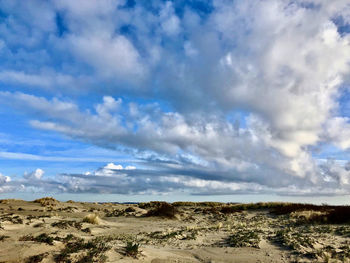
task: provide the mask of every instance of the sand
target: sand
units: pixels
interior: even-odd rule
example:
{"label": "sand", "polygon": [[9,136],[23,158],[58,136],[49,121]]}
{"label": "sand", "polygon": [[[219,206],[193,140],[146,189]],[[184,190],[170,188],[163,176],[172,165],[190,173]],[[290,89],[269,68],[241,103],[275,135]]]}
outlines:
{"label": "sand", "polygon": [[[299,218],[306,215],[295,214],[279,216],[273,214],[267,209],[258,209],[225,214],[204,206],[177,206],[174,218],[154,216],[148,217],[144,216],[153,208],[143,205],[131,204],[64,202],[48,199],[41,202],[30,202],[19,200],[3,200],[0,204],[0,262],[150,262],[154,263],[169,262],[304,262],[349,262],[350,254],[350,225],[309,225],[301,225],[297,224]],[[96,222],[83,219],[93,214]]]}

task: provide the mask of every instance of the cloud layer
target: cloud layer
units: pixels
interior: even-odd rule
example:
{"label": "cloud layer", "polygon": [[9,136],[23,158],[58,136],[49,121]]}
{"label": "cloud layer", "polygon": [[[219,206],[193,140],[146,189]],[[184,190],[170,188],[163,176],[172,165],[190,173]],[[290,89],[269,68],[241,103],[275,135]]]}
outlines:
{"label": "cloud layer", "polygon": [[[345,1],[263,1],[214,1],[202,6],[199,2],[184,3],[167,1],[147,3],[107,1],[38,1],[33,4],[16,5],[14,1],[1,1],[0,56],[3,61],[0,65],[0,103],[25,114],[32,128],[56,132],[80,141],[132,155],[143,165],[132,170],[110,165],[89,174],[65,174],[51,180],[40,180],[43,173],[37,171],[24,176],[25,186],[31,181],[41,181],[42,187],[64,191],[134,193],[184,191],[194,194],[253,193],[306,194],[350,194],[350,166],[336,161],[320,161],[316,156],[325,146],[332,145],[345,154],[350,150],[350,129],[349,116],[342,114],[344,94],[350,91],[347,87],[350,70],[350,5]],[[122,185],[121,190],[116,190],[115,185]],[[0,184],[15,183],[2,180]]]}

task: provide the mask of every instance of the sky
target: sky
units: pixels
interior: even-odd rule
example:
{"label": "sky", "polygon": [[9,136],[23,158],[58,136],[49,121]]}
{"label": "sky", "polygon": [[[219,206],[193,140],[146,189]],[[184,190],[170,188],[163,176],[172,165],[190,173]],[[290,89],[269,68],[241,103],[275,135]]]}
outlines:
{"label": "sky", "polygon": [[181,200],[238,202],[283,201],[348,204],[350,200],[350,6],[349,0],[281,0],[219,1],[179,0],[175,1],[91,0],[32,0],[28,1],[0,0],[0,198],[19,198],[30,200],[44,196],[53,196],[60,200],[115,201]]}

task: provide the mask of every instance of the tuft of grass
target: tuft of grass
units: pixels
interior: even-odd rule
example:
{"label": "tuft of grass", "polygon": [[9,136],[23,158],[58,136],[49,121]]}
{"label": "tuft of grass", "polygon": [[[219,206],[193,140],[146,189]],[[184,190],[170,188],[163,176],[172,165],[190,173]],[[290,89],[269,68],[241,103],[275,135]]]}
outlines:
{"label": "tuft of grass", "polygon": [[42,198],[34,200],[34,203],[39,203],[43,206],[55,206],[60,202],[58,201],[52,197],[45,197],[43,198]]}
{"label": "tuft of grass", "polygon": [[107,217],[115,217],[124,216],[125,214],[125,210],[115,209],[111,211],[107,210],[106,214],[104,215]]}
{"label": "tuft of grass", "polygon": [[129,207],[124,210],[126,213],[134,212],[137,210],[133,207]]}
{"label": "tuft of grass", "polygon": [[12,213],[5,215],[1,216],[1,221],[8,221],[14,224],[23,224],[23,219],[18,215],[13,215],[13,213]]}
{"label": "tuft of grass", "polygon": [[125,249],[125,254],[128,256],[135,258],[137,258],[140,253],[139,247],[140,249],[140,244],[135,242],[129,241],[127,241],[126,245],[124,249]]}
{"label": "tuft of grass", "polygon": [[79,230],[81,230],[82,226],[81,222],[77,222],[73,220],[63,220],[61,221],[55,222],[51,224],[52,227],[56,227],[62,229],[68,229],[69,227],[73,227]]}
{"label": "tuft of grass", "polygon": [[28,263],[37,263],[42,262],[42,261],[47,255],[47,253],[43,253],[41,254],[32,256],[27,258],[25,262]]}
{"label": "tuft of grass", "polygon": [[89,228],[83,228],[85,229],[81,229],[81,231],[86,233],[91,234],[91,229]]}
{"label": "tuft of grass", "polygon": [[19,241],[33,241],[41,243],[45,243],[51,245],[53,245],[54,238],[50,236],[45,233],[43,233],[35,237],[31,235],[26,235],[19,238]]}
{"label": "tuft of grass", "polygon": [[302,253],[304,248],[313,248],[314,244],[314,240],[312,239],[308,233],[304,233],[300,230],[298,231],[294,229],[290,228],[284,228],[286,229],[278,230],[276,233],[275,240],[279,243],[286,247],[290,248],[298,253]]}
{"label": "tuft of grass", "polygon": [[44,227],[44,223],[35,223],[37,224],[33,225],[34,228]]}
{"label": "tuft of grass", "polygon": [[94,214],[89,214],[83,218],[83,222],[89,223],[92,224],[96,224],[96,225],[100,224],[100,219],[98,215]]}
{"label": "tuft of grass", "polygon": [[0,241],[3,241],[7,238],[9,238],[9,236],[4,235],[0,235]]}
{"label": "tuft of grass", "polygon": [[54,257],[55,262],[61,263],[72,262],[71,254],[82,252],[77,261],[73,262],[82,263],[88,263],[92,262],[101,263],[106,261],[107,259],[104,253],[112,247],[107,243],[112,240],[108,237],[97,237],[91,240],[86,242],[82,238],[77,238],[69,234],[66,238],[66,245],[64,249],[58,254]]}
{"label": "tuft of grass", "polygon": [[260,237],[257,230],[238,229],[235,233],[234,233],[227,239],[227,243],[229,246],[236,247],[250,247],[259,248]]}

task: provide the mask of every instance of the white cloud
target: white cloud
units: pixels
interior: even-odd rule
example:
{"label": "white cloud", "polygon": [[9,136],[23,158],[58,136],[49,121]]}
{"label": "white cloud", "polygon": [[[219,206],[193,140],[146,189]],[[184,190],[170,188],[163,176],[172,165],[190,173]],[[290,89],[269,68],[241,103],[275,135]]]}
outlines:
{"label": "white cloud", "polygon": [[326,136],[328,136],[332,142],[333,142],[340,148],[345,150],[350,148],[350,125],[349,118],[345,117],[337,117],[330,119],[327,123],[326,132]]}
{"label": "white cloud", "polygon": [[0,185],[2,185],[11,181],[11,178],[9,176],[5,176],[0,173]]}
{"label": "white cloud", "polygon": [[129,79],[131,83],[136,78],[141,78],[146,71],[140,62],[140,57],[137,50],[136,50],[131,42],[124,36],[115,36],[93,35],[89,34],[88,36],[71,36],[68,41],[74,55],[81,60],[86,62],[90,65],[95,68],[99,75],[105,78],[110,79],[119,78],[123,80]]}
{"label": "white cloud", "polygon": [[40,180],[44,174],[45,173],[42,169],[38,168],[36,170],[30,173],[24,172],[26,173],[22,176],[25,178],[29,180]]}
{"label": "white cloud", "polygon": [[121,165],[116,165],[113,163],[108,163],[104,168],[104,169],[117,170],[123,170],[123,166]]}
{"label": "white cloud", "polygon": [[[72,95],[67,88],[60,89],[66,96],[47,97],[16,92],[0,91],[0,102],[31,115],[30,123],[34,128],[58,132],[75,139],[111,149],[125,148],[137,158],[143,158],[151,164],[155,161],[161,170],[165,161],[170,163],[168,169],[185,170],[182,175],[169,173],[167,179],[142,179],[155,191],[166,182],[165,189],[170,189],[172,184],[195,189],[203,188],[220,191],[234,192],[244,189],[252,191],[288,191],[309,194],[308,189],[317,189],[322,192],[344,193],[348,191],[348,169],[336,164],[320,165],[313,156],[316,148],[326,144],[333,144],[344,151],[350,148],[350,119],[339,112],[342,87],[348,83],[350,68],[350,32],[341,32],[334,18],[341,17],[345,22],[349,22],[350,7],[345,0],[329,1],[213,1],[213,12],[203,15],[187,6],[181,15],[177,11],[176,2],[152,3],[149,9],[138,2],[134,8],[119,8],[124,1],[56,1],[45,7],[48,26],[43,28],[33,24],[39,37],[47,36],[48,44],[30,35],[22,12],[17,13],[12,23],[9,19],[0,30],[4,35],[4,48],[13,58],[0,73],[0,82],[52,87],[75,85],[81,94],[87,94],[87,85],[76,85],[76,77],[88,76],[96,82],[90,82],[88,91],[103,98],[101,103],[92,105],[81,104],[79,95]],[[119,179],[126,185],[130,185],[140,191],[128,175],[140,171],[131,166],[124,167],[111,163],[84,177],[71,178],[72,189],[81,191],[94,188],[88,176],[115,176],[117,170]],[[15,66],[23,61],[32,61],[31,56],[46,44],[44,62],[36,67],[31,65],[19,70]],[[63,36],[56,36],[50,19],[56,11],[61,13],[66,30]],[[26,45],[22,56],[11,52],[11,47],[18,45],[19,32],[24,36]],[[237,128],[230,117],[237,112],[243,112],[242,127]],[[46,63],[58,70],[51,74],[45,74]],[[38,15],[33,8],[26,6],[32,18]],[[61,57],[52,63],[53,54]],[[188,171],[188,165],[194,170]]]}

